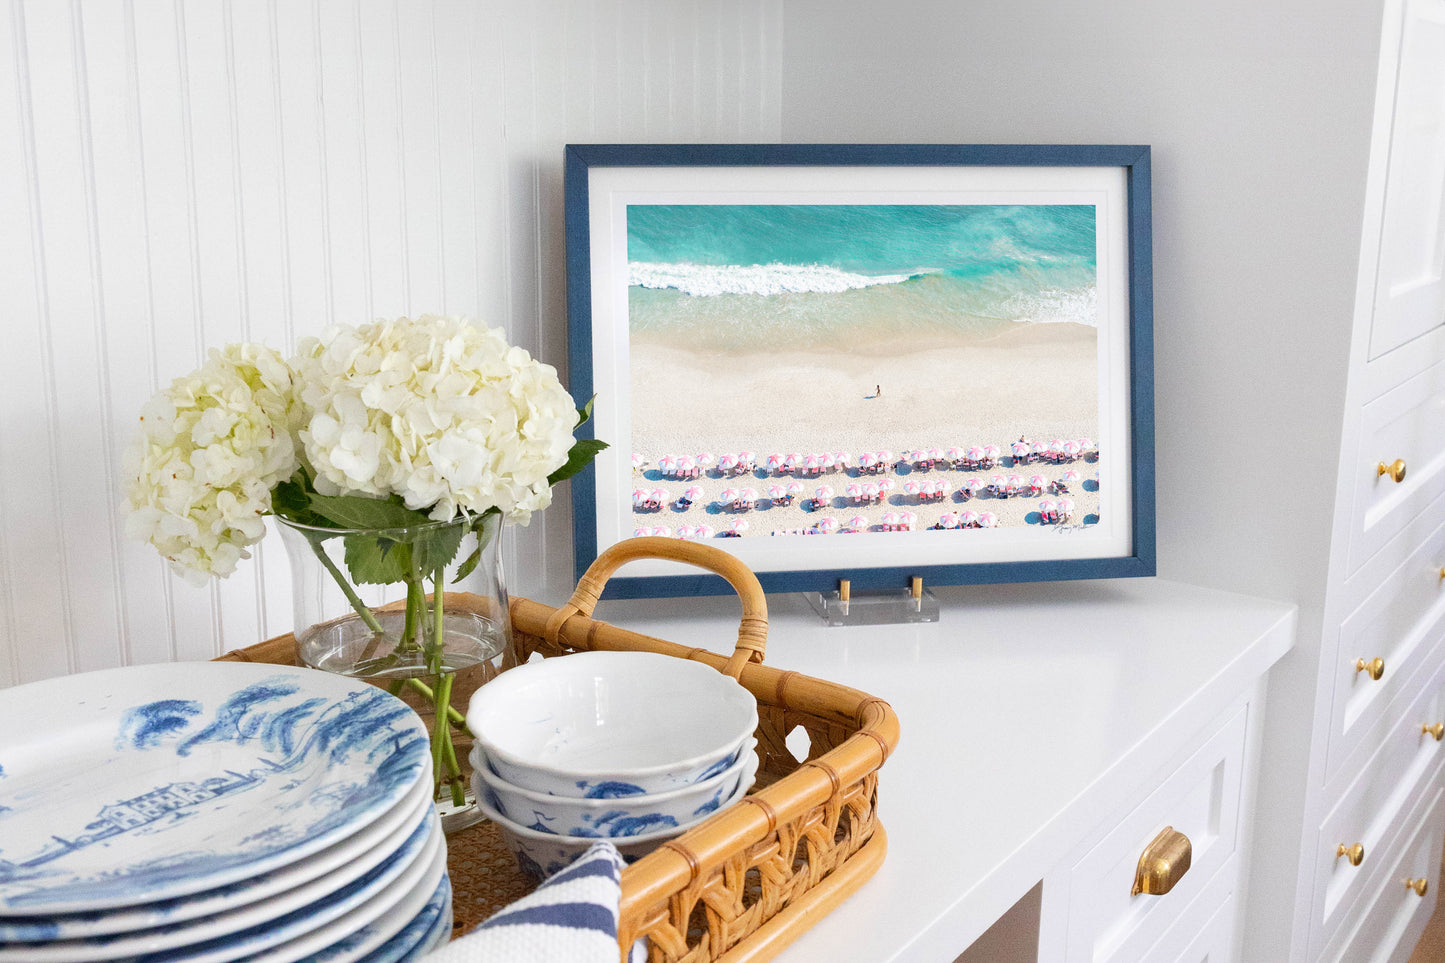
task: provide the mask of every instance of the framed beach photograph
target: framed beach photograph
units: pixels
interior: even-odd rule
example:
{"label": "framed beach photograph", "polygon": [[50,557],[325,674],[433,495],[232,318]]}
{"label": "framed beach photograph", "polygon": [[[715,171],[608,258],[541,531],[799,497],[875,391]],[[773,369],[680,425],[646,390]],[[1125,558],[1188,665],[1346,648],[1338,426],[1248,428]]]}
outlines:
{"label": "framed beach photograph", "polygon": [[[606,547],[641,534],[706,541],[745,561],[768,591],[832,591],[846,578],[856,590],[981,583],[1153,575],[1155,571],[1149,148],[1144,146],[860,145],[568,145],[565,192],[570,385],[574,398],[596,398],[587,430],[612,444],[573,485],[576,562],[580,573]],[[681,596],[731,591],[722,579],[666,559],[633,561],[608,583],[608,597]]]}

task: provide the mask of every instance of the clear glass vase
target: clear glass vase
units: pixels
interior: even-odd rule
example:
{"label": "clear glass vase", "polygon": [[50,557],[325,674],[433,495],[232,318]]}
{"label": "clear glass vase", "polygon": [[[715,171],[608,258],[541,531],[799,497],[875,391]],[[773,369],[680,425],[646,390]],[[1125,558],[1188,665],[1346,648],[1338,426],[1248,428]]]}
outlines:
{"label": "clear glass vase", "polygon": [[308,526],[277,517],[292,570],[294,630],[300,662],[313,668],[372,681],[406,700],[424,718],[432,735],[438,807],[448,832],[481,819],[472,803],[466,761],[470,740],[463,717],[472,692],[497,673],[512,644],[507,591],[500,550],[502,519],[493,513],[402,529],[339,529]]}

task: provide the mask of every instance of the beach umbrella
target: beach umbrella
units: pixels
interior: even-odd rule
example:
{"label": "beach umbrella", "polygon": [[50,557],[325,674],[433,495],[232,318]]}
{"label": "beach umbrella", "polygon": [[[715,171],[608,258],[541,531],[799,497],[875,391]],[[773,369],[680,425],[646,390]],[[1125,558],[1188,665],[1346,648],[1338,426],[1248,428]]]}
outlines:
{"label": "beach umbrella", "polygon": [[738,518],[732,520],[728,525],[728,530],[734,532],[740,533],[745,531],[749,528],[749,524],[746,519]]}
{"label": "beach umbrella", "polygon": [[1048,443],[1041,441],[1032,445],[1032,453],[1036,455],[1043,455],[1047,453],[1049,449]]}
{"label": "beach umbrella", "polygon": [[815,501],[821,503],[834,498],[834,490],[831,486],[823,485],[816,488],[814,494]]}
{"label": "beach umbrella", "polygon": [[952,446],[945,451],[946,457],[950,460],[963,460],[966,456],[966,450],[957,446]]}
{"label": "beach umbrella", "polygon": [[1070,441],[1065,441],[1062,446],[1062,450],[1064,454],[1070,457],[1076,457],[1079,453],[1079,447],[1076,442]]}
{"label": "beach umbrella", "polygon": [[1055,510],[1055,503],[1051,500],[1044,500],[1039,503],[1039,509],[1040,513],[1046,515]]}
{"label": "beach umbrella", "polygon": [[650,496],[650,501],[658,504],[662,504],[669,500],[669,494],[668,490],[662,488],[658,488],[651,491]]}
{"label": "beach umbrella", "polygon": [[700,498],[704,495],[703,489],[698,486],[690,486],[683,492],[683,498],[689,501],[694,501]]}
{"label": "beach umbrella", "polygon": [[796,452],[791,452],[786,457],[784,463],[785,469],[790,471],[796,468],[803,460],[803,456]]}
{"label": "beach umbrella", "polygon": [[889,450],[884,449],[876,453],[877,460],[881,463],[892,463],[894,459],[893,453]]}
{"label": "beach umbrella", "polygon": [[648,462],[642,454],[634,452],[631,456],[632,469],[639,469]]}
{"label": "beach umbrella", "polygon": [[825,452],[820,454],[820,458],[821,464],[824,470],[829,470],[836,467],[836,460],[832,453]]}
{"label": "beach umbrella", "polygon": [[703,451],[698,453],[695,457],[696,464],[705,468],[712,465],[716,459],[712,452]]}
{"label": "beach umbrella", "polygon": [[679,456],[675,462],[675,471],[680,474],[692,471],[696,466],[695,460],[689,456]]}
{"label": "beach umbrella", "polygon": [[847,485],[845,492],[848,497],[856,500],[862,498],[864,494],[864,489],[862,485],[856,483]]}
{"label": "beach umbrella", "polygon": [[975,462],[982,461],[985,457],[985,452],[983,448],[978,446],[973,446],[968,449],[966,454],[967,460]]}
{"label": "beach umbrella", "polygon": [[680,539],[690,539],[695,537],[695,529],[691,526],[679,526],[676,530],[676,537]]}
{"label": "beach umbrella", "polygon": [[1078,471],[1074,470],[1068,470],[1061,475],[1061,480],[1068,482],[1079,482],[1081,477]]}
{"label": "beach umbrella", "polygon": [[1033,475],[1030,479],[1030,487],[1036,489],[1040,489],[1047,485],[1047,480],[1041,475]]}
{"label": "beach umbrella", "polygon": [[898,482],[892,478],[883,478],[878,482],[878,486],[880,493],[886,494],[894,489]]}
{"label": "beach umbrella", "polygon": [[997,488],[1003,489],[1007,487],[1007,479],[1001,475],[994,475],[991,480],[991,484]]}
{"label": "beach umbrella", "polygon": [[846,469],[851,465],[852,461],[851,454],[845,451],[838,451],[831,453],[835,463],[839,468]]}
{"label": "beach umbrella", "polygon": [[784,455],[780,453],[769,454],[765,462],[765,468],[770,471],[777,472],[781,471],[783,467],[785,459]]}
{"label": "beach umbrella", "polygon": [[823,465],[821,456],[817,454],[808,454],[803,458],[802,463],[804,468],[810,470],[820,469]]}
{"label": "beach umbrella", "polygon": [[767,490],[769,499],[778,500],[786,498],[788,493],[786,488],[781,485],[772,485]]}
{"label": "beach umbrella", "polygon": [[988,445],[984,447],[985,458],[996,459],[1001,456],[1001,449],[996,445]]}
{"label": "beach umbrella", "polygon": [[751,451],[743,451],[738,453],[737,458],[739,463],[752,467],[756,459],[756,454]]}
{"label": "beach umbrella", "polygon": [[800,482],[790,482],[787,486],[787,491],[791,494],[796,495],[802,493],[803,487]]}
{"label": "beach umbrella", "polygon": [[700,539],[713,537],[715,533],[713,527],[706,525],[699,525],[694,528],[695,537]]}
{"label": "beach umbrella", "polygon": [[735,467],[737,463],[736,455],[730,454],[724,454],[718,457],[717,465],[720,470],[728,471]]}
{"label": "beach umbrella", "polygon": [[922,489],[922,487],[919,482],[914,481],[905,482],[905,491],[910,495],[918,495]]}
{"label": "beach umbrella", "polygon": [[866,516],[860,515],[856,515],[849,518],[848,527],[854,531],[863,531],[870,527],[870,521]]}
{"label": "beach umbrella", "polygon": [[739,499],[739,493],[737,489],[733,488],[726,488],[720,494],[718,500],[723,503],[730,503]]}
{"label": "beach umbrella", "polygon": [[649,533],[654,536],[661,537],[672,537],[672,528],[665,526],[658,526],[650,529]]}
{"label": "beach umbrella", "polygon": [[646,502],[649,495],[649,491],[645,489],[637,489],[633,491],[632,496],[634,507]]}
{"label": "beach umbrella", "polygon": [[901,512],[899,518],[900,525],[906,530],[912,531],[916,526],[917,522],[917,515],[911,511]]}
{"label": "beach umbrella", "polygon": [[942,460],[945,456],[944,451],[938,447],[931,447],[927,452],[928,457],[933,460]]}
{"label": "beach umbrella", "polygon": [[959,514],[960,527],[973,527],[977,525],[979,521],[979,514],[971,510],[966,510]]}
{"label": "beach umbrella", "polygon": [[886,528],[895,528],[899,523],[899,517],[898,513],[889,511],[882,514],[880,521]]}
{"label": "beach umbrella", "polygon": [[979,525],[983,528],[989,528],[996,527],[998,523],[995,515],[991,512],[982,512],[979,516]]}
{"label": "beach umbrella", "polygon": [[750,506],[755,505],[759,498],[759,493],[754,488],[743,488],[740,493],[740,499]]}
{"label": "beach umbrella", "polygon": [[865,483],[862,487],[863,496],[869,500],[873,500],[879,496],[880,490],[878,485],[869,483]]}
{"label": "beach umbrella", "polygon": [[838,524],[837,519],[831,516],[826,516],[817,520],[814,527],[825,533],[832,533],[837,530]]}
{"label": "beach umbrella", "polygon": [[967,480],[962,487],[971,493],[975,493],[985,486],[979,478],[974,477]]}
{"label": "beach umbrella", "polygon": [[663,475],[671,475],[675,472],[676,458],[671,454],[660,456],[657,462],[657,466]]}
{"label": "beach umbrella", "polygon": [[635,528],[633,532],[633,537],[641,537],[646,536],[651,533],[649,528]]}
{"label": "beach umbrella", "polygon": [[859,466],[864,468],[871,467],[876,463],[877,459],[873,453],[869,452],[864,452],[859,455],[858,462]]}
{"label": "beach umbrella", "polygon": [[1016,474],[1008,475],[1007,484],[1011,487],[1017,488],[1024,484],[1022,477]]}
{"label": "beach umbrella", "polygon": [[1068,498],[1060,498],[1057,503],[1058,512],[1063,515],[1069,515],[1074,509],[1074,502]]}
{"label": "beach umbrella", "polygon": [[935,482],[933,488],[934,494],[941,497],[945,493],[946,487],[946,483],[940,480],[940,481]]}
{"label": "beach umbrella", "polygon": [[1030,451],[1030,444],[1021,440],[1011,443],[1010,448],[1013,455],[1017,458],[1025,457],[1029,455]]}

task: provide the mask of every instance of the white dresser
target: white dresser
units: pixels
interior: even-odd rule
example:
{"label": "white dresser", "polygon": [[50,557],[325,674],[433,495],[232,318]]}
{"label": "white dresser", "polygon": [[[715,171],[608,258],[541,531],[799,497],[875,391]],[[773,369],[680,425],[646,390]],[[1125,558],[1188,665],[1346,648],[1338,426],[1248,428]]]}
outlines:
{"label": "white dresser", "polygon": [[1249,961],[1406,960],[1436,904],[1445,810],[1442,799],[1445,725],[1445,275],[1445,0],[1391,0],[1386,5],[1328,579],[1318,664],[1286,668],[1300,675],[1299,702],[1270,721],[1278,762],[1263,773],[1267,799],[1300,801],[1260,815],[1263,831],[1277,835],[1257,848],[1244,958]]}

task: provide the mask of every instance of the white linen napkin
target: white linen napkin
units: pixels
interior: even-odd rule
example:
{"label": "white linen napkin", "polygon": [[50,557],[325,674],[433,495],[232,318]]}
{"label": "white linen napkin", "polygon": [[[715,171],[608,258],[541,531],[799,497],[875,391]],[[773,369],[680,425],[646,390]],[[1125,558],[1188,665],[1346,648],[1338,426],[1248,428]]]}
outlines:
{"label": "white linen napkin", "polygon": [[[622,858],[613,843],[600,839],[580,858],[544,881],[535,891],[498,911],[466,935],[425,956],[425,963],[592,963],[617,963],[619,958],[617,936]],[[644,942],[640,939],[630,955],[634,959]]]}

